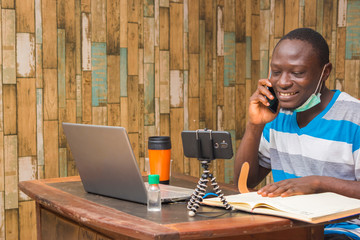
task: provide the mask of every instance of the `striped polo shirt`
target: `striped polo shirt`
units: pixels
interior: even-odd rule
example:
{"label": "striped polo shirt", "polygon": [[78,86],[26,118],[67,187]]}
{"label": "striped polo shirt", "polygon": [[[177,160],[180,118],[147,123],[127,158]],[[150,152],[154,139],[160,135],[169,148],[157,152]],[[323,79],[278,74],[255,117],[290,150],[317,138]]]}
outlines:
{"label": "striped polo shirt", "polygon": [[[259,149],[259,164],[264,167],[272,170],[273,177],[275,182],[287,179],[313,175],[328,176],[334,177],[346,180],[360,181],[360,101],[354,98],[348,94],[337,90],[328,106],[305,127],[299,128],[296,119],[296,112],[281,109],[276,119],[266,125],[263,131]],[[348,234],[355,239],[360,239],[360,226],[352,224],[352,230]],[[340,230],[344,230],[344,226],[341,226]],[[337,227],[333,224],[333,230]],[[358,235],[353,237],[352,233]]]}

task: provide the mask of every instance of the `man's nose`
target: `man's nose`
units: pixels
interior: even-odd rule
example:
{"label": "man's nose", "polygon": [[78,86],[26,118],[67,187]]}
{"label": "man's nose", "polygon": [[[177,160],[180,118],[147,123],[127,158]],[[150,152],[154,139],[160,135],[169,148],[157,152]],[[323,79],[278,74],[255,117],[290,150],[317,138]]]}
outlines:
{"label": "man's nose", "polygon": [[283,72],[279,78],[277,82],[277,86],[283,89],[286,89],[292,86],[293,83],[291,79],[291,74],[289,73]]}

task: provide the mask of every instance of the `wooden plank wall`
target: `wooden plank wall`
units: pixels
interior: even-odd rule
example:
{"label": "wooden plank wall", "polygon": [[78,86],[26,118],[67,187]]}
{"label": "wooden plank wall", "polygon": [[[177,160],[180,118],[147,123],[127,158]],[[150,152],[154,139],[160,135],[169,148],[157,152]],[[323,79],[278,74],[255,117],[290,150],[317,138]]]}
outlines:
{"label": "wooden plank wall", "polygon": [[[33,179],[76,175],[77,171],[61,126],[62,121],[120,126],[126,127],[140,167],[144,169],[148,137],[154,135],[171,135],[172,144],[173,171],[199,176],[200,169],[197,160],[184,158],[179,133],[184,129],[193,130],[206,127],[215,130],[228,130],[232,135],[234,149],[238,145],[244,132],[248,99],[255,89],[258,79],[266,77],[273,47],[284,34],[297,27],[311,27],[324,35],[330,47],[334,69],[327,86],[345,91],[360,99],[360,1],[353,0],[141,0],[1,0],[0,48],[0,239],[36,239],[34,220],[35,211],[27,196],[19,192],[17,187],[18,181]],[[215,160],[212,169],[220,182],[233,182],[233,160]]]}

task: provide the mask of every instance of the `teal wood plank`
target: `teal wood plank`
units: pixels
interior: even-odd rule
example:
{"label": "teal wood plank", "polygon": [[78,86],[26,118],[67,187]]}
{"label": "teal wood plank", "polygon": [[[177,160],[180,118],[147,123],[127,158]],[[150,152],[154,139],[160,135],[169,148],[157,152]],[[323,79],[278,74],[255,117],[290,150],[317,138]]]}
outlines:
{"label": "teal wood plank", "polygon": [[76,76],[76,118],[80,120],[78,121],[81,122],[82,114],[82,79],[81,74],[77,75]]}
{"label": "teal wood plank", "polygon": [[347,24],[346,33],[346,53],[345,58],[348,59],[360,59],[360,5],[360,1],[356,0],[348,0],[347,3],[347,11],[346,26]]}
{"label": "teal wood plank", "polygon": [[66,56],[65,49],[65,29],[58,29],[58,37],[57,41],[58,47],[58,75],[58,100],[59,108],[65,108],[66,106],[66,84],[65,73],[66,69],[65,64],[65,54]]}
{"label": "teal wood plank", "polygon": [[16,84],[16,51],[15,53],[16,45],[16,40],[15,31],[16,27],[15,20],[15,10],[9,9],[3,9],[1,15],[2,13],[2,20],[1,24],[2,30],[2,60],[3,58],[2,65],[3,63],[2,70],[2,78],[3,84]]}
{"label": "teal wood plank", "polygon": [[128,68],[128,62],[127,64],[128,55],[127,48],[120,48],[120,93],[121,97],[127,97],[127,86]]}
{"label": "teal wood plank", "polygon": [[260,53],[260,78],[265,79],[263,78],[268,78],[269,68],[269,54],[268,50],[261,50]]}
{"label": "teal wood plank", "polygon": [[144,7],[143,5],[144,11],[144,17],[154,17],[154,0],[144,0]]}
{"label": "teal wood plank", "polygon": [[188,10],[189,2],[186,0],[184,0],[183,6],[184,12],[184,33],[188,33],[189,31],[189,15]]}
{"label": "teal wood plank", "polygon": [[37,125],[36,129],[37,133],[37,157],[38,165],[44,165],[44,144],[43,137],[44,139],[43,132],[43,89],[38,88],[37,90],[36,88],[36,119]]}
{"label": "teal wood plank", "polygon": [[36,43],[42,43],[42,22],[41,5],[41,0],[35,0],[35,31]]}
{"label": "teal wood plank", "polygon": [[233,176],[234,168],[235,153],[236,145],[235,134],[235,130],[225,130],[227,131],[231,134],[232,144],[233,149],[234,153],[233,157],[230,159],[225,159],[224,164],[224,179],[225,183],[232,183],[234,175]]}
{"label": "teal wood plank", "polygon": [[[188,98],[189,79],[188,75],[189,77],[188,71],[184,71],[183,74],[183,95],[184,101],[183,99],[184,113],[184,130],[188,130],[189,128],[189,121],[188,117],[189,113]],[[191,105],[190,107],[192,107]]]}
{"label": "teal wood plank", "polygon": [[[318,31],[321,35],[323,32],[323,10],[324,0],[317,0],[316,9],[316,31]],[[285,32],[284,34],[286,34]]]}
{"label": "teal wood plank", "polygon": [[199,29],[200,27],[199,34],[200,49],[199,60],[199,86],[200,106],[200,110],[199,114],[200,120],[204,120],[206,118],[205,114],[205,105],[207,104],[205,101],[205,78],[206,74],[205,72],[206,68],[205,63],[206,65],[206,48],[205,50],[206,44],[205,21],[200,19],[199,24]]}
{"label": "teal wood plank", "polygon": [[144,64],[144,125],[147,126],[154,125],[155,123],[155,79],[154,64]]}
{"label": "teal wood plank", "polygon": [[235,32],[225,32],[224,35],[224,86],[226,87],[233,86],[235,85],[236,77],[236,67],[235,69],[236,63],[236,53],[235,36]]}
{"label": "teal wood plank", "polygon": [[107,66],[106,47],[106,43],[102,43],[94,42],[92,45],[91,52],[92,74],[92,107],[104,106],[107,102]]}
{"label": "teal wood plank", "polygon": [[67,167],[67,149],[65,148],[59,148],[59,177],[66,177],[68,176],[67,173],[68,172]]}
{"label": "teal wood plank", "polygon": [[251,51],[252,48],[251,43],[251,37],[248,37],[247,35],[246,40],[246,70],[245,77],[246,79],[250,79],[251,77],[251,58],[252,60]]}

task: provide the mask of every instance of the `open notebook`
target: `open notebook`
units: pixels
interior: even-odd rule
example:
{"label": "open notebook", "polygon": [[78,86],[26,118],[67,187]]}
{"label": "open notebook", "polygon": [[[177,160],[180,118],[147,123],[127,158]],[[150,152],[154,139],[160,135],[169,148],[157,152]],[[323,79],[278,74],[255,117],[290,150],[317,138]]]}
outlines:
{"label": "open notebook", "polygon": [[[63,123],[63,128],[81,178],[84,188],[87,192],[145,204],[147,203],[147,194],[146,185],[143,181],[141,174],[125,129],[121,127],[91,125],[68,123]],[[160,185],[161,193],[163,202],[170,202],[188,199],[194,190],[190,189],[166,185]]]}
{"label": "open notebook", "polygon": [[[263,197],[254,192],[240,194],[227,196],[226,197],[227,202],[236,209],[248,212],[272,215],[290,218],[312,223],[320,223],[339,219],[360,214],[360,199],[351,198],[334,193],[329,192],[313,194],[290,196],[292,197],[276,197],[272,198],[268,197]],[[204,199],[203,204],[214,206],[223,206],[219,198],[210,198],[208,199]]]}

